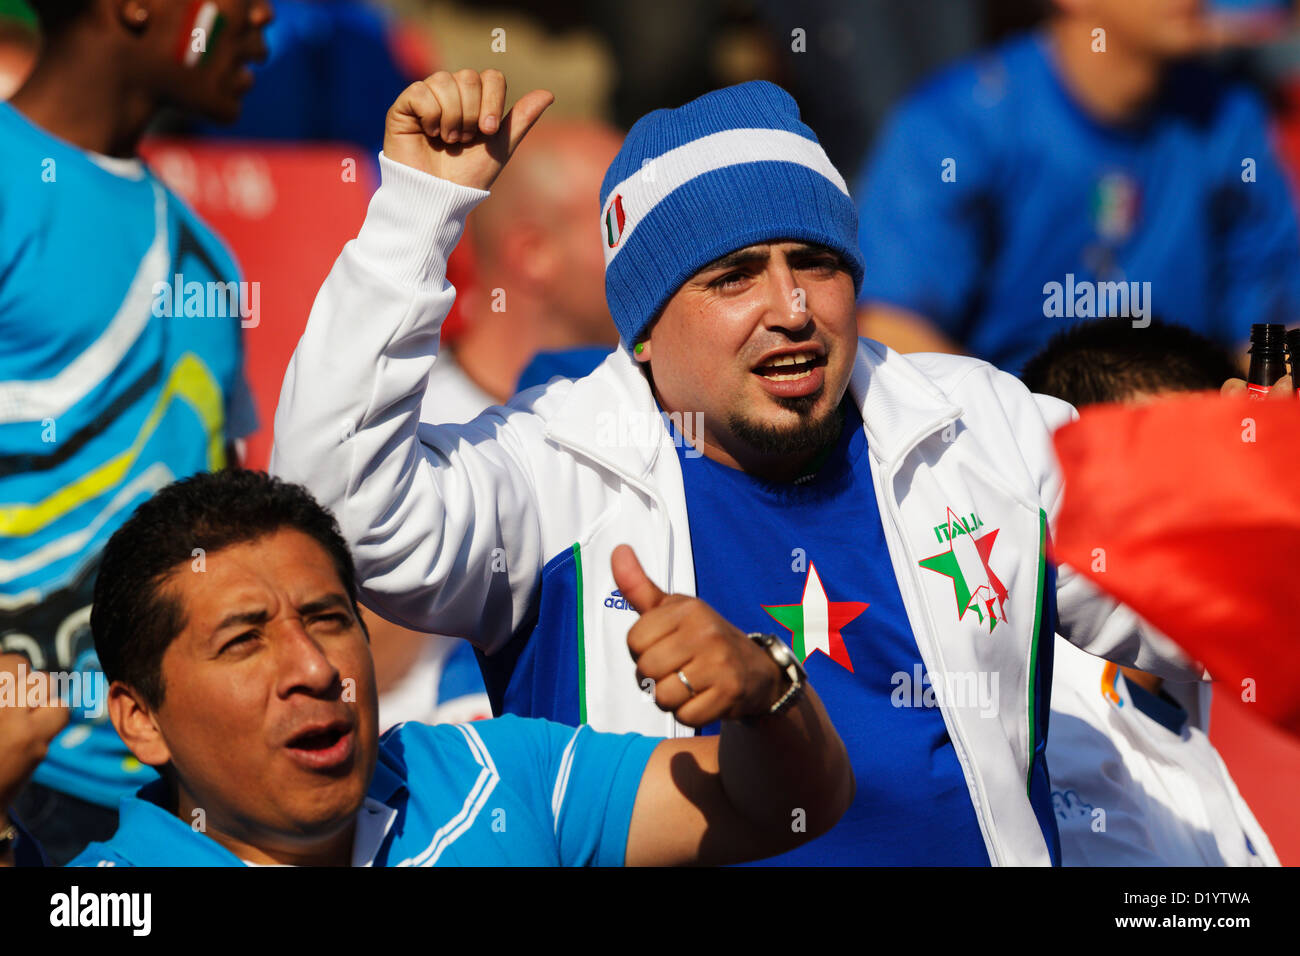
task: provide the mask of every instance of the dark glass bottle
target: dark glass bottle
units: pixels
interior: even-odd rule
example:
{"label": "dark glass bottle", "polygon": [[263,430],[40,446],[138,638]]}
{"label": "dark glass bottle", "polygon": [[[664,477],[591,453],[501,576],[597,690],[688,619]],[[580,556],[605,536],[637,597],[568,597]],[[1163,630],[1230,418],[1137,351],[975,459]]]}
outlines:
{"label": "dark glass bottle", "polygon": [[[1290,368],[1294,387],[1297,383],[1297,379],[1300,379],[1300,327],[1287,331],[1286,336],[1286,342],[1289,355]],[[1297,394],[1300,394],[1300,389],[1297,389]]]}
{"label": "dark glass bottle", "polygon": [[1251,397],[1262,398],[1268,394],[1274,383],[1287,374],[1285,357],[1286,343],[1286,327],[1281,324],[1253,324],[1251,330],[1250,364],[1247,382],[1248,393]]}

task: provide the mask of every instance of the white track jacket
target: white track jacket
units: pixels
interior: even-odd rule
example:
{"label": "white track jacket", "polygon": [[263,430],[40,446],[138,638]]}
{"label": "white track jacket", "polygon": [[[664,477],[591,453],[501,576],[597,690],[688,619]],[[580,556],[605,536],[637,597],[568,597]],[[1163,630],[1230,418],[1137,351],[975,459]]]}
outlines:
{"label": "white track jacket", "polygon": [[[619,349],[588,377],[540,386],[462,426],[420,424],[420,409],[454,291],[444,280],[445,264],[473,207],[487,195],[381,159],[383,180],[357,238],[348,243],[323,285],[285,378],[277,414],[272,472],[305,485],[335,514],[356,558],[363,601],[385,616],[412,628],[465,637],[477,644],[494,706],[509,712],[591,724],[599,730],[672,737],[690,734],[639,690],[624,638],[636,615],[615,598],[609,555],[620,542],[632,545],[649,575],[667,592],[696,593],[680,462],[646,380],[631,357]],[[865,338],[860,344],[849,391],[863,418],[880,515],[906,611],[960,762],[992,863],[1047,864],[1055,830],[1043,755],[1054,628],[1088,652],[1185,682],[1203,673],[1169,642],[1047,556],[1046,540],[1063,491],[1049,435],[1075,413],[1066,403],[1029,393],[1017,379],[979,360],[945,355],[901,355]],[[952,581],[917,564],[950,543],[982,609],[992,599],[1000,624],[991,632],[973,606],[956,603]],[[961,525],[973,517],[982,531],[999,531],[985,566]],[[997,674],[997,706],[983,709],[962,684]]]}
{"label": "white track jacket", "polygon": [[1210,682],[1167,685],[1167,690],[1187,714],[1182,725],[1176,729],[1143,712],[1141,696],[1113,666],[1059,640],[1055,657],[1049,755],[1052,789],[1065,866],[1280,866],[1274,850],[1208,736],[1211,695]]}

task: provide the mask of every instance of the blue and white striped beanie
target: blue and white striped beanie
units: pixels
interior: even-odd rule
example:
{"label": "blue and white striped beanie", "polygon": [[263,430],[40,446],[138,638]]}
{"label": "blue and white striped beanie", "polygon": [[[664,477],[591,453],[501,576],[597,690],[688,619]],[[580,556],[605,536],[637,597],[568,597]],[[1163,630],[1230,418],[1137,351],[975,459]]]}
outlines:
{"label": "blue and white striped beanie", "polygon": [[752,81],[709,93],[677,109],[652,111],[636,122],[605,176],[600,193],[607,302],[626,349],[634,345],[673,294],[701,267],[728,253],[762,241],[797,240],[818,243],[838,251],[849,265],[856,291],[860,290],[864,267],[857,240],[857,215],[845,182],[826,155],[813,132],[801,122],[796,101],[780,87],[764,81]]}

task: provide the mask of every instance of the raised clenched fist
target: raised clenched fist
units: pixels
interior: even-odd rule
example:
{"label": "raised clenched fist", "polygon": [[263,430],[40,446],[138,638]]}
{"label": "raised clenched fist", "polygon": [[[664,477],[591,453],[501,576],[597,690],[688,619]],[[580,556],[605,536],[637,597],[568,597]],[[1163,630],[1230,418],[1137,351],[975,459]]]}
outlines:
{"label": "raised clenched fist", "polygon": [[505,113],[506,79],[499,70],[490,69],[480,72],[466,69],[451,73],[442,70],[408,87],[401,93],[387,114],[383,152],[389,159],[463,186],[487,190],[531,127],[555,98],[548,90],[534,90],[518,100],[510,111]]}

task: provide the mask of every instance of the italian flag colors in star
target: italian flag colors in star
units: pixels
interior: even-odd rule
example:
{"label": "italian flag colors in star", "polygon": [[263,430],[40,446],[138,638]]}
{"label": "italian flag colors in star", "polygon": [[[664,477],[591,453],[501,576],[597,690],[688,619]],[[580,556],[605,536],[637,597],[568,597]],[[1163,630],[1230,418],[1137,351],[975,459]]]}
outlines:
{"label": "italian flag colors in star", "polygon": [[225,19],[214,0],[193,0],[189,7],[178,41],[176,57],[185,67],[193,67],[208,58],[225,24]]}
{"label": "italian flag colors in star", "polygon": [[922,567],[952,578],[959,620],[963,619],[967,611],[974,611],[982,624],[986,622],[991,634],[999,620],[1006,620],[1005,603],[1008,597],[1008,591],[989,565],[990,556],[999,532],[995,529],[976,537],[973,531],[949,507],[946,520],[950,548],[918,562]]}
{"label": "italian flag colors in star", "polygon": [[815,651],[819,650],[852,673],[853,668],[840,630],[869,607],[867,602],[830,602],[814,565],[810,562],[801,604],[762,607],[775,620],[791,632],[793,651],[802,663]]}

